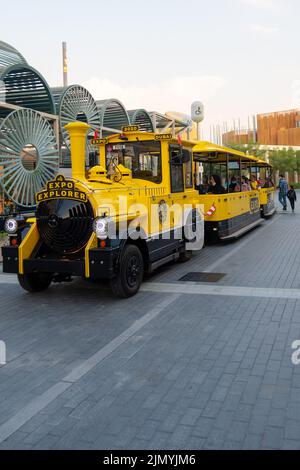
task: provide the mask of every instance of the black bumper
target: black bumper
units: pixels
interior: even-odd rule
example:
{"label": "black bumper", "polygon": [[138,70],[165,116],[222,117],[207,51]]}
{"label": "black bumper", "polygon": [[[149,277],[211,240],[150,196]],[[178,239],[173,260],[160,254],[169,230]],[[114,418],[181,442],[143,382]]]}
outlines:
{"label": "black bumper", "polygon": [[18,251],[18,247],[14,247],[8,246],[10,247],[2,247],[3,265],[3,272],[6,273],[13,273],[17,274],[19,271],[19,262]]}
{"label": "black bumper", "polygon": [[[72,260],[66,259],[33,258],[24,260],[24,274],[35,273],[47,273],[68,274],[72,276],[85,276],[85,260],[84,258]],[[119,248],[107,248],[103,249],[95,249],[89,251],[90,279],[111,279],[115,274],[115,268],[117,263],[119,252]],[[2,247],[3,261],[3,272],[19,274],[19,266],[18,247]]]}
{"label": "black bumper", "polygon": [[92,279],[111,279],[114,277],[120,250],[118,246],[117,248],[93,249],[89,251],[89,255],[90,277]]}

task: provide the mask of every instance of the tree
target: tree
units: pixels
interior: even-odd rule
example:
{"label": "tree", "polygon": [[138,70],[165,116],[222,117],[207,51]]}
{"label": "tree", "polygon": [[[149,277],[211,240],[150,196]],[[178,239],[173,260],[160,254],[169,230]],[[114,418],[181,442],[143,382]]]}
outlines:
{"label": "tree", "polygon": [[294,172],[300,173],[300,150],[296,151],[292,148],[286,149],[282,149],[268,150],[261,148],[260,144],[250,143],[247,145],[235,145],[237,144],[230,145],[230,147],[243,152],[257,157],[266,160],[266,153],[268,153],[269,159],[275,171],[279,171],[279,173],[284,174],[287,172],[294,177]]}

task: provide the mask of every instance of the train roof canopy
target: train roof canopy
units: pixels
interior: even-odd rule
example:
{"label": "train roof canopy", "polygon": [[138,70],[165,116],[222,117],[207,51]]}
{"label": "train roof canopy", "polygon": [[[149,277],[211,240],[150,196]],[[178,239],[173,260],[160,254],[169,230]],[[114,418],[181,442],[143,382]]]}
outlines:
{"label": "train roof canopy", "polygon": [[256,157],[248,155],[242,152],[226,147],[221,146],[210,142],[203,141],[196,144],[193,149],[194,155],[194,160],[202,162],[209,162],[213,161],[223,163],[227,162],[227,158],[229,155],[229,160],[234,161],[253,162],[254,165],[258,163],[258,159]]}

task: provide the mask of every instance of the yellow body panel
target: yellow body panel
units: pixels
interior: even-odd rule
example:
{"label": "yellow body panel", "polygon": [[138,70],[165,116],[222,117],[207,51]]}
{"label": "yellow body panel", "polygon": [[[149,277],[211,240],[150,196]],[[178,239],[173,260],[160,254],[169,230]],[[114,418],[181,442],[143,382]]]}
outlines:
{"label": "yellow body panel", "polygon": [[[245,214],[259,211],[259,191],[248,191],[250,192],[232,193],[217,195],[208,194],[208,195],[200,195],[200,201],[204,203],[205,217],[205,221],[214,222],[218,222],[233,218]],[[210,217],[207,213],[214,204],[216,210]]]}
{"label": "yellow body panel", "polygon": [[85,274],[86,278],[89,278],[90,276],[89,256],[89,251],[92,249],[97,248],[97,237],[95,233],[93,233],[86,247],[85,252]]}
{"label": "yellow body panel", "polygon": [[30,258],[40,238],[39,232],[38,231],[36,222],[34,222],[31,227],[29,231],[23,241],[19,247],[18,251],[19,257],[19,272],[20,274],[24,274],[24,268],[23,264],[24,260]]}
{"label": "yellow body panel", "polygon": [[264,188],[259,190],[260,201],[260,205],[266,205],[270,202],[270,198],[274,200],[275,198],[275,192],[276,192],[275,188]]}

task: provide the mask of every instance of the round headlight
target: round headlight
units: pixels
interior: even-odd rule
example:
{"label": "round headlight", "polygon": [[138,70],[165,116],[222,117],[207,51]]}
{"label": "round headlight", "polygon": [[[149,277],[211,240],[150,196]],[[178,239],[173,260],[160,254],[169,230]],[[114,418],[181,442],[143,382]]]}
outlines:
{"label": "round headlight", "polygon": [[16,220],[12,218],[7,218],[9,219],[6,219],[4,227],[5,231],[9,234],[13,234],[17,232],[18,228],[18,224],[17,220]]}
{"label": "round headlight", "polygon": [[96,234],[98,239],[106,239],[108,235],[108,220],[105,218],[98,218],[94,220],[93,226],[93,230]]}

